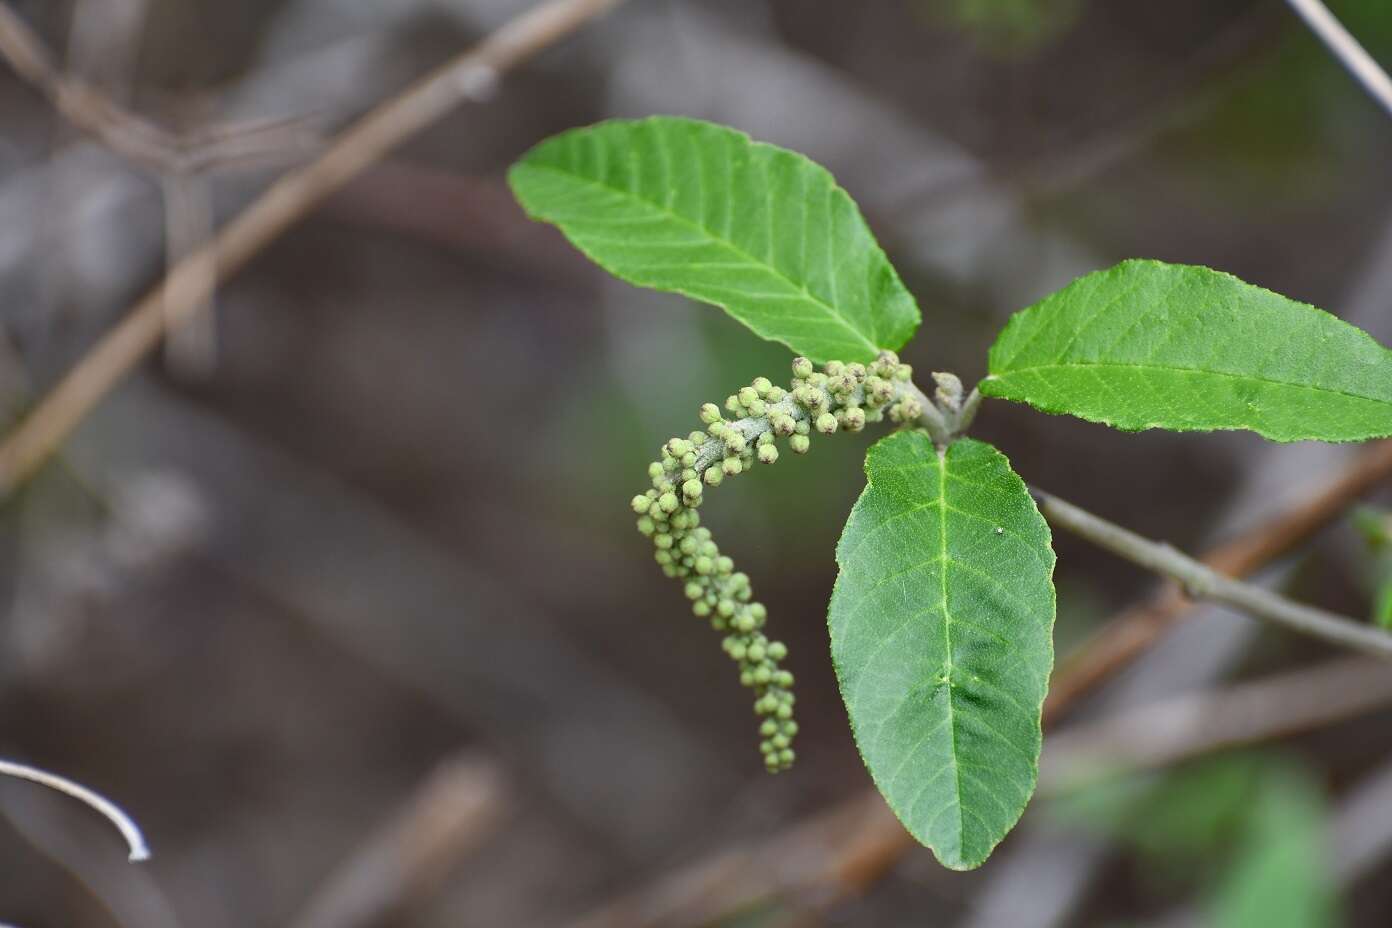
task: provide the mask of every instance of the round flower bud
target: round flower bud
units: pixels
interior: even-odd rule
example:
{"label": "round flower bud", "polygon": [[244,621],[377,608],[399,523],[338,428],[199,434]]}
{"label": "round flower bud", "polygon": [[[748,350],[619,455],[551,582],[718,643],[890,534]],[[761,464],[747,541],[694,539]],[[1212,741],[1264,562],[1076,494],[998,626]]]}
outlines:
{"label": "round flower bud", "polygon": [[743,387],[738,391],[737,396],[739,403],[747,408],[753,403],[760,400],[758,392],[752,387]]}
{"label": "round flower bud", "polygon": [[659,565],[670,566],[674,560],[669,550],[663,550],[659,544],[659,549],[654,552],[654,559]]}
{"label": "round flower bud", "polygon": [[807,378],[813,373],[814,367],[811,361],[805,357],[799,356],[792,361],[792,372],[794,377],[801,378]]}
{"label": "round flower bud", "polygon": [[818,416],[815,424],[818,431],[829,435],[834,433],[837,428],[837,424],[835,416],[829,413],[823,413]]}
{"label": "round flower bud", "polygon": [[734,601],[728,598],[721,598],[718,602],[716,606],[717,613],[724,617],[730,617],[734,615],[735,609],[735,605]]}
{"label": "round flower bud", "polygon": [[725,446],[728,453],[738,453],[744,450],[747,445],[747,441],[743,435],[737,431],[732,431],[725,439]]}
{"label": "round flower bud", "polygon": [[779,670],[773,676],[773,682],[786,689],[792,687],[794,683],[794,677],[791,672],[784,670]]}
{"label": "round flower bud", "polygon": [[761,723],[759,731],[762,737],[769,738],[779,733],[780,731],[779,723],[770,719]]}
{"label": "round flower bud", "polygon": [[699,480],[693,479],[688,479],[682,486],[683,495],[689,500],[699,500],[703,492],[703,485]]}
{"label": "round flower bud", "polygon": [[725,459],[722,463],[722,469],[725,474],[732,477],[740,474],[743,470],[743,466],[739,458],[735,457]]}
{"label": "round flower bud", "polygon": [[724,475],[722,468],[718,466],[711,466],[706,469],[703,475],[703,479],[707,485],[713,486],[717,486],[723,481]]}
{"label": "round flower bud", "polygon": [[789,442],[791,450],[798,454],[806,454],[810,447],[810,439],[805,435],[800,435],[796,434],[790,437]]}
{"label": "round flower bud", "polygon": [[845,366],[843,362],[836,360],[830,360],[823,367],[824,373],[829,377],[834,377],[840,375],[844,370]]}
{"label": "round flower bud", "polygon": [[698,617],[705,617],[710,615],[711,611],[709,604],[703,601],[696,601],[692,606],[692,612]]}
{"label": "round flower bud", "polygon": [[756,397],[750,402],[746,404],[746,408],[750,416],[757,417],[763,417],[767,411],[767,407],[764,401]]}
{"label": "round flower bud", "polygon": [[660,462],[651,462],[648,468],[648,474],[651,479],[656,480],[661,478],[665,472],[664,468]]}
{"label": "round flower bud", "polygon": [[772,673],[767,666],[760,666],[752,672],[753,680],[759,685],[766,685],[770,683],[772,679]]}
{"label": "round flower bud", "polygon": [[719,408],[713,403],[708,402],[701,406],[698,414],[699,418],[704,424],[711,425],[721,422],[723,417]]}
{"label": "round flower bud", "polygon": [[673,546],[674,541],[672,535],[665,533],[659,533],[654,536],[654,543],[657,548],[661,549],[665,552]]}
{"label": "round flower bud", "polygon": [[846,373],[854,379],[858,383],[862,383],[866,380],[867,372],[865,365],[857,362],[853,362],[846,365]]}
{"label": "round flower bud", "polygon": [[758,395],[762,398],[767,396],[769,392],[773,389],[773,385],[767,377],[759,376],[752,381],[751,385]]}
{"label": "round flower bud", "polygon": [[703,576],[707,576],[713,573],[715,566],[714,562],[709,556],[699,555],[696,558],[693,566],[697,574]]}
{"label": "round flower bud", "polygon": [[786,735],[781,733],[773,736],[770,740],[774,747],[781,749],[788,748],[791,743],[791,739]]}
{"label": "round flower bud", "polygon": [[794,737],[797,733],[799,729],[797,721],[788,720],[780,723],[781,731],[789,737]]}
{"label": "round flower bud", "polygon": [[646,536],[650,536],[654,534],[656,527],[655,523],[650,517],[645,515],[637,520],[637,527],[640,532]]}
{"label": "round flower bud", "polygon": [[657,504],[662,511],[669,514],[676,511],[680,505],[678,500],[675,494],[671,492],[665,492],[658,499]]}
{"label": "round flower bud", "polygon": [[631,506],[635,513],[642,515],[646,513],[650,507],[651,503],[651,499],[645,495],[636,495],[631,501]]}
{"label": "round flower bud", "polygon": [[783,720],[791,719],[793,715],[793,709],[789,704],[778,705],[774,710],[774,713],[778,719]]}
{"label": "round flower bud", "polygon": [[703,596],[704,590],[701,584],[693,581],[685,584],[684,593],[688,599],[694,601],[699,599]]}
{"label": "round flower bud", "polygon": [[747,655],[749,660],[756,662],[762,661],[766,655],[765,646],[762,642],[756,641],[748,647]]}
{"label": "round flower bud", "polygon": [[717,559],[717,572],[722,575],[729,575],[733,570],[733,562],[731,558],[727,556],[719,556]]}
{"label": "round flower bud", "polygon": [[847,429],[854,432],[862,430],[866,423],[866,416],[862,409],[856,407],[852,407],[843,411],[841,422]]}
{"label": "round flower bud", "polygon": [[776,462],[779,456],[777,447],[771,444],[758,446],[758,459],[761,463],[768,464],[772,464]]}
{"label": "round flower bud", "polygon": [[725,408],[738,417],[745,417],[745,411],[737,396],[733,394],[726,398]]}
{"label": "round flower bud", "polygon": [[742,632],[750,632],[756,629],[756,621],[746,612],[737,616],[733,619],[733,623],[736,629]]}
{"label": "round flower bud", "polygon": [[794,751],[788,747],[779,752],[778,759],[781,765],[785,767],[789,766],[793,764],[796,756]]}
{"label": "round flower bud", "polygon": [[787,649],[784,643],[777,641],[771,641],[767,646],[767,651],[768,657],[776,662],[784,659],[787,655]]}
{"label": "round flower bud", "polygon": [[765,398],[768,403],[777,403],[782,401],[785,397],[786,391],[780,387],[772,386],[767,392]]}

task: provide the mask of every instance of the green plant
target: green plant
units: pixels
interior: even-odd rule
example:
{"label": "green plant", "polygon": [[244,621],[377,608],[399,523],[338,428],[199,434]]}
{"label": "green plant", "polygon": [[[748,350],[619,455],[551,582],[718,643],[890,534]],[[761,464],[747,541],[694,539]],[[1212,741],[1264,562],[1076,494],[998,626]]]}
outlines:
{"label": "green plant", "polygon": [[919,326],[920,312],[850,198],[825,170],[799,155],[754,141],[734,130],[687,119],[661,117],[576,129],[541,143],[512,168],[509,182],[529,215],[556,225],[585,254],[621,279],[721,306],[756,333],[797,351],[788,387],[762,378],[698,412],[702,428],[667,442],[649,469],[651,486],[631,499],[640,531],[652,539],[661,570],[682,582],[695,614],[710,621],[754,696],[766,765],[778,771],[794,761],[793,680],[779,665],[786,649],[765,636],[766,610],[699,520],[706,489],[779,457],[779,440],[804,453],[815,435],[858,430],[886,420],[899,429],[870,448],[865,485],[836,551],[840,571],[829,609],[831,652],[857,744],[876,784],[909,831],[952,868],[978,867],[1019,818],[1034,790],[1041,739],[1040,715],[1053,659],[1054,567],[1049,521],[1185,583],[1191,592],[1233,603],[1257,615],[1389,658],[1392,635],[1220,577],[1183,556],[1028,486],[994,447],[964,436],[983,397],[1006,399],[1131,430],[1249,429],[1276,441],[1356,441],[1392,435],[1392,353],[1334,316],[1206,268],[1133,260],[1084,277],[1012,318],[989,352],[989,376],[969,392],[952,373],[933,373],[930,397],[895,355]]}

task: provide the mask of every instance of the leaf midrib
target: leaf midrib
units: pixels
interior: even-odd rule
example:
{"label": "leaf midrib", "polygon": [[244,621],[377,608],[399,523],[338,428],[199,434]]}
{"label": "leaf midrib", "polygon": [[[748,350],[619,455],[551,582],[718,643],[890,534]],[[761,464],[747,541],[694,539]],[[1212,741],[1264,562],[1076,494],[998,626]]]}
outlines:
{"label": "leaf midrib", "polygon": [[957,831],[958,845],[957,859],[966,859],[964,814],[962,798],[962,772],[957,750],[957,737],[954,676],[955,664],[953,657],[951,628],[953,621],[948,603],[948,581],[947,576],[949,567],[947,529],[947,517],[948,511],[946,495],[948,462],[946,454],[940,453],[938,466],[939,480],[938,504],[940,533],[940,584],[942,603],[947,684],[947,725],[950,741],[950,755],[952,760],[958,825]]}
{"label": "leaf midrib", "polygon": [[1151,370],[1207,376],[1255,382],[1340,396],[1392,406],[1392,400],[1312,384],[1281,380],[1254,375],[1150,363],[1138,364],[1125,364],[1113,362],[1078,362],[1035,365],[1015,368],[991,374],[987,381],[995,380],[999,381],[1016,374],[1066,370],[1078,368],[1114,368],[1120,370]]}
{"label": "leaf midrib", "polygon": [[830,304],[813,295],[806,286],[790,278],[775,266],[757,258],[737,244],[722,236],[713,234],[711,230],[665,206],[640,196],[629,190],[618,188],[552,165],[531,163],[520,166],[529,169],[554,173],[588,186],[622,197],[667,217],[717,243],[756,266],[765,269],[773,276],[803,295],[809,303],[820,309],[872,352],[878,351],[880,346],[863,335],[852,325],[850,320]]}

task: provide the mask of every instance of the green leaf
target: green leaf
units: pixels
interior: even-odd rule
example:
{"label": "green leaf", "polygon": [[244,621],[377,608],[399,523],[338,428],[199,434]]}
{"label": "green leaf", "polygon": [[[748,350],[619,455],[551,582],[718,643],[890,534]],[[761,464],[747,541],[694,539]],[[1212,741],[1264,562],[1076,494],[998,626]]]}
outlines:
{"label": "green leaf", "polygon": [[681,294],[722,307],[762,337],[783,343],[814,360],[871,360],[881,348],[897,349],[911,337],[920,319],[918,308],[875,240],[853,201],[826,170],[797,154],[760,142],[729,128],[684,118],[655,117],[636,121],[611,121],[557,135],[532,149],[508,172],[511,188],[531,217],[555,224],[585,254],[614,275],[633,284]]}
{"label": "green leaf", "polygon": [[1373,606],[1373,620],[1380,627],[1392,631],[1392,576],[1382,581],[1375,592]]}
{"label": "green leaf", "polygon": [[1133,260],[1084,277],[1012,318],[990,351],[990,377],[981,384],[983,394],[1024,402],[1048,412],[1066,413],[1128,430],[1159,428],[1178,430],[1250,429],[1276,441],[1316,440],[1349,441],[1392,435],[1392,354],[1367,334],[1329,314],[1207,268]]}
{"label": "green leaf", "polygon": [[978,867],[1018,819],[1035,788],[1041,739],[1041,710],[1053,657],[1051,635],[1055,612],[1050,533],[1026,487],[1001,454],[987,444],[964,438],[940,456],[926,435],[901,431],[872,446],[866,458],[867,486],[850,515],[836,553],[840,569],[829,612],[833,659],[857,744],[878,788],[909,831],[951,869]]}

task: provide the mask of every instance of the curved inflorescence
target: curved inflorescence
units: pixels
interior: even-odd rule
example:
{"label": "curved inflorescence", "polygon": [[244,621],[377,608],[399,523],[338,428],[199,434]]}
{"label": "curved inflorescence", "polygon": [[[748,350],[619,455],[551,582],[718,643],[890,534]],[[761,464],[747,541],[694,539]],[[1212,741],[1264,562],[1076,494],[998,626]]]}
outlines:
{"label": "curved inflorescence", "polygon": [[649,471],[653,487],[632,499],[639,531],[653,540],[656,559],[666,575],[685,580],[685,593],[696,616],[708,619],[715,630],[726,633],[722,648],[739,665],[741,683],[755,690],[754,710],[760,717],[761,752],[771,773],[787,769],[796,758],[791,744],[798,730],[794,715],[793,675],[780,666],[788,649],[763,633],[768,611],[754,600],[748,575],[734,570],[733,560],[721,553],[697,513],[707,485],[713,487],[752,468],[755,461],[770,465],[779,458],[778,438],[784,438],[795,454],[808,451],[812,432],[830,435],[839,430],[858,431],[887,417],[897,423],[912,423],[923,414],[925,398],[912,383],[912,369],[887,350],[870,364],[829,362],[818,372],[806,357],[793,360],[791,384],[786,390],[761,377],[728,398],[724,408],[736,418],[728,419],[714,403],[702,405],[699,416],[706,429],[667,441]]}

